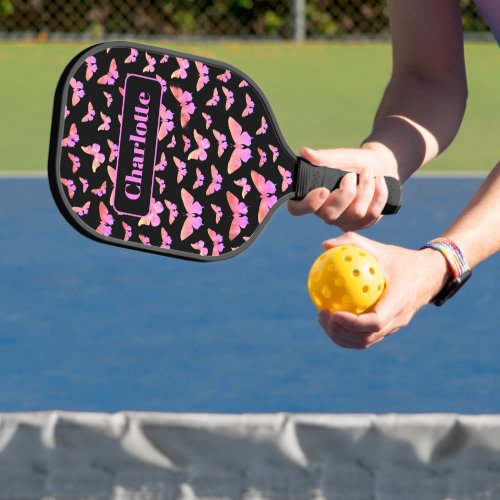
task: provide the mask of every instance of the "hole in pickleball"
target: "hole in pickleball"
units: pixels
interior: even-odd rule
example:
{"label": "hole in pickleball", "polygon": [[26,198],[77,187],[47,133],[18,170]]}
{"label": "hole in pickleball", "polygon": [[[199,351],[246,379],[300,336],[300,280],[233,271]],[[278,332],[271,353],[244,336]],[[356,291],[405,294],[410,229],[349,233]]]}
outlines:
{"label": "hole in pickleball", "polygon": [[348,262],[352,261],[352,257],[348,255],[349,256],[346,256],[344,257],[344,261]]}
{"label": "hole in pickleball", "polygon": [[370,267],[369,270],[370,274],[374,275],[376,271],[375,270],[373,267]]}
{"label": "hole in pickleball", "polygon": [[316,271],[313,275],[313,281],[317,282],[320,281],[321,277],[321,273],[318,271]]}
{"label": "hole in pickleball", "polygon": [[362,289],[363,293],[368,293],[369,291],[369,286],[365,285]]}
{"label": "hole in pickleball", "polygon": [[331,291],[329,287],[325,285],[322,289],[322,294],[326,299],[330,298],[332,294]]}
{"label": "hole in pickleball", "polygon": [[342,287],[344,284],[344,279],[342,277],[338,277],[334,280],[334,284],[339,287]]}
{"label": "hole in pickleball", "polygon": [[333,264],[329,264],[327,267],[328,272],[332,273],[333,272],[335,271],[335,266]]}
{"label": "hole in pickleball", "polygon": [[381,283],[380,285],[379,283],[377,290],[380,291],[381,291],[382,287]]}
{"label": "hole in pickleball", "polygon": [[366,253],[362,252],[359,252],[359,255],[362,257],[366,257],[367,256]]}
{"label": "hole in pickleball", "polygon": [[358,269],[354,269],[352,272],[353,276],[355,277],[359,277],[360,275],[360,271]]}
{"label": "hole in pickleball", "polygon": [[364,312],[365,308],[360,306],[356,308],[356,314],[360,314]]}

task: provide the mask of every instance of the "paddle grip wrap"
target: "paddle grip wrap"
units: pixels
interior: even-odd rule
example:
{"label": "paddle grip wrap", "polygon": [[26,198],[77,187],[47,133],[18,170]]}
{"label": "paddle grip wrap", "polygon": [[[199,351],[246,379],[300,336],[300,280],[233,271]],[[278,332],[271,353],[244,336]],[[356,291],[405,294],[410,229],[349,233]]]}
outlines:
{"label": "paddle grip wrap", "polygon": [[[338,188],[342,179],[348,172],[334,168],[322,166],[315,166],[306,160],[298,157],[295,193],[294,200],[302,200],[311,190],[321,187],[326,187],[330,192]],[[388,200],[382,212],[385,215],[393,214],[397,213],[401,205],[402,189],[398,180],[392,177],[384,176],[388,190]],[[359,181],[359,176],[357,173],[357,184]]]}

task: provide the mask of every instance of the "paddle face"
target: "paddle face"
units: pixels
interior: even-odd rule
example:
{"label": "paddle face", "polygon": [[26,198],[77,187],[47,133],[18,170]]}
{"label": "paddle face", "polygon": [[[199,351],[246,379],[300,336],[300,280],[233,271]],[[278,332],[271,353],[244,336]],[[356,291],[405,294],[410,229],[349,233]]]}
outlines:
{"label": "paddle face", "polygon": [[258,87],[242,72],[225,64],[162,49],[130,43],[113,42],[93,46],[75,58],[62,74],[56,94],[49,163],[49,178],[53,195],[62,213],[75,228],[93,239],[131,248],[198,260],[217,260],[235,255],[250,245],[279,204],[293,195],[292,179],[296,159],[282,138],[268,102]]}

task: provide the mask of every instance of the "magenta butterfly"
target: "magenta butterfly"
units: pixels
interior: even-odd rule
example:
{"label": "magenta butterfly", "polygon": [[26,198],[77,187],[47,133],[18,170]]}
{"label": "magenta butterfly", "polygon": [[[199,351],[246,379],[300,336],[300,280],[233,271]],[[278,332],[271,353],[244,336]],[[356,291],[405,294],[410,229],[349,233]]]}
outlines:
{"label": "magenta butterfly", "polygon": [[234,150],[229,161],[228,168],[228,174],[232,173],[241,167],[242,163],[246,163],[251,157],[251,150],[247,147],[251,145],[252,138],[246,131],[244,132],[240,124],[230,116],[228,122],[230,132],[234,142]]}
{"label": "magenta butterfly", "polygon": [[199,229],[202,225],[202,219],[200,216],[202,213],[203,208],[199,202],[195,201],[192,195],[187,191],[183,188],[181,191],[181,196],[187,215],[186,219],[181,230],[181,235],[180,233],[181,240],[184,240],[192,234],[194,230]]}
{"label": "magenta butterfly", "polygon": [[272,207],[276,204],[277,200],[277,196],[275,195],[276,189],[275,184],[270,181],[265,179],[262,175],[252,170],[251,173],[252,180],[255,186],[260,194],[261,200],[259,208],[258,219],[260,224]]}
{"label": "magenta butterfly", "polygon": [[112,85],[114,84],[119,75],[117,68],[116,60],[112,59],[110,63],[109,69],[108,73],[104,75],[97,80],[99,84],[103,84]]}
{"label": "magenta butterfly", "polygon": [[193,159],[203,161],[207,159],[207,154],[206,150],[209,148],[210,144],[209,139],[205,138],[194,129],[194,137],[198,147],[194,150],[188,155],[188,160]]}
{"label": "magenta butterfly", "polygon": [[238,198],[229,191],[227,191],[226,194],[227,200],[230,207],[233,215],[233,219],[230,228],[229,236],[231,241],[235,239],[240,233],[248,224],[248,219],[247,215],[248,211],[248,206],[244,203],[239,201]]}

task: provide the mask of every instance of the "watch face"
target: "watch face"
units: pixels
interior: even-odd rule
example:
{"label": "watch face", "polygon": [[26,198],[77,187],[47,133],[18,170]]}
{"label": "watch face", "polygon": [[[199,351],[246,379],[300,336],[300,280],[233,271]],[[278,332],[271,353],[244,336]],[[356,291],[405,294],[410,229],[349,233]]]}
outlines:
{"label": "watch face", "polygon": [[449,299],[455,295],[468,280],[472,274],[472,270],[468,269],[465,273],[460,276],[449,281],[444,287],[441,291],[432,301],[433,304],[440,306]]}

